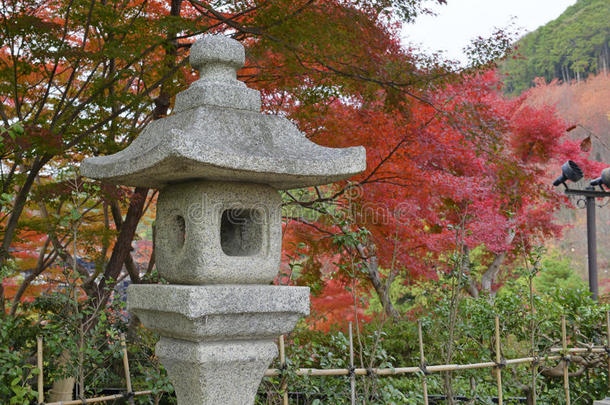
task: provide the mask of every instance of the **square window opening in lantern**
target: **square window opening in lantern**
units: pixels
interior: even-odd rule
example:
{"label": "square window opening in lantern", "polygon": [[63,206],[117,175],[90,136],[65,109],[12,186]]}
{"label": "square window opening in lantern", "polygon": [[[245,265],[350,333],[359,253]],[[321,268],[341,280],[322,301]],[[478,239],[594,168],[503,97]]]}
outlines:
{"label": "square window opening in lantern", "polygon": [[229,256],[253,256],[259,253],[262,249],[263,229],[262,213],[254,209],[228,209],[223,211],[221,218],[220,236],[221,242],[221,247],[224,253]]}

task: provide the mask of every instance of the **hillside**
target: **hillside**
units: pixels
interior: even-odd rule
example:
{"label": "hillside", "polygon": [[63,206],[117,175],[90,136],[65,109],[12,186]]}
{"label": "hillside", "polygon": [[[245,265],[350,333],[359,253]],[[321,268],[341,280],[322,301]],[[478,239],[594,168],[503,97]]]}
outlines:
{"label": "hillside", "polygon": [[[591,139],[591,157],[610,166],[610,96],[610,73],[602,73],[597,75],[591,75],[585,80],[562,83],[558,79],[547,84],[540,80],[527,93],[528,103],[535,106],[550,105],[555,107],[559,116],[575,128],[568,133],[572,139],[581,141],[587,138]],[[574,200],[575,208],[563,210],[558,216],[559,223],[570,225],[561,238],[549,243],[549,247],[557,248],[563,255],[571,258],[573,264],[584,280],[587,280],[587,260],[586,211],[575,207],[583,207]],[[598,263],[601,291],[610,292],[610,251],[604,247],[610,246],[610,207],[607,202],[600,201],[597,213]],[[583,179],[575,188],[585,188],[589,179]]]}
{"label": "hillside", "polygon": [[537,77],[543,77],[549,82],[554,79],[558,79],[564,82],[579,81],[594,73],[607,72],[610,67],[610,0],[579,0],[576,4],[566,9],[561,16],[536,30],[526,35],[517,42],[518,54],[517,58],[507,60],[502,67],[503,73],[509,73],[505,80],[506,86],[506,91],[512,94],[519,94],[534,84],[533,80]]}

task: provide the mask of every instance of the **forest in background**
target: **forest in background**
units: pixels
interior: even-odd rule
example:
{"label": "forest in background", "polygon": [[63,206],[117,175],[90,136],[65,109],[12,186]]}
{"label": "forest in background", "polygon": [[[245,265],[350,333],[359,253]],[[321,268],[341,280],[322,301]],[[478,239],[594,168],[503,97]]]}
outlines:
{"label": "forest in background", "polygon": [[569,7],[556,19],[527,34],[516,43],[517,52],[513,57],[506,60],[501,64],[501,70],[508,75],[504,80],[506,86],[504,90],[513,95],[517,95],[534,85],[535,78],[542,77],[548,82],[558,79],[565,83],[583,80],[589,76],[601,73],[607,73],[610,67],[610,2],[603,0],[578,0],[575,4]]}
{"label": "forest in background", "polygon": [[[557,19],[527,34],[516,42],[514,54],[500,63],[500,70],[504,76],[504,91],[513,96],[525,95],[529,104],[536,106],[552,106],[560,117],[568,123],[570,139],[585,143],[590,150],[592,159],[606,165],[610,164],[610,74],[609,70],[610,18],[610,2],[594,0],[580,0],[566,9]],[[561,238],[547,241],[547,246],[570,258],[576,271],[583,280],[587,280],[587,267],[586,223],[583,209],[563,208],[558,215],[559,222],[567,226]],[[598,246],[607,246],[610,242],[610,211],[601,207],[598,211]],[[600,288],[606,291],[610,288],[610,258],[605,249],[598,249]],[[574,186],[582,188],[588,186],[586,178]]]}
{"label": "forest in background", "polygon": [[[542,79],[537,80],[535,86],[528,92],[528,102],[534,105],[554,105],[558,114],[570,124],[571,129],[568,135],[573,139],[590,144],[592,158],[607,166],[610,165],[610,74],[601,73],[597,75],[591,75],[585,80],[563,83],[556,78],[548,84]],[[587,251],[586,228],[586,216],[583,209],[577,209],[575,203],[574,208],[563,208],[558,214],[559,221],[569,226],[564,232],[561,238],[549,241],[547,245],[557,249],[564,255],[572,260],[573,266],[583,280],[587,281]],[[610,291],[610,253],[602,247],[610,245],[610,211],[604,202],[600,201],[597,211],[598,263],[600,290],[606,292]],[[586,188],[588,179],[584,179],[573,187]]]}

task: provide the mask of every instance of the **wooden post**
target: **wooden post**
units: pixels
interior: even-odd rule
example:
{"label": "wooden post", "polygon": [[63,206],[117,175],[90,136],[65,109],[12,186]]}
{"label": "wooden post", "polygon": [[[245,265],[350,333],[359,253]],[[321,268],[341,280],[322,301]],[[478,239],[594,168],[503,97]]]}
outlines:
{"label": "wooden post", "polygon": [[503,404],[503,393],[502,384],[501,365],[502,357],[501,353],[500,334],[500,329],[499,316],[495,315],[495,340],[496,362],[496,373],[498,396],[498,404],[501,405]]}
{"label": "wooden post", "polygon": [[570,400],[569,377],[569,373],[567,357],[569,356],[567,349],[567,343],[566,320],[565,315],[563,315],[561,319],[562,344],[563,352],[563,358],[562,362],[563,366],[563,370],[564,388],[566,400],[566,405],[570,405]]}
{"label": "wooden post", "polygon": [[37,360],[38,376],[37,380],[38,396],[38,403],[43,405],[44,401],[44,389],[43,366],[43,340],[41,336],[37,336]]}
{"label": "wooden post", "polygon": [[[607,344],[609,348],[610,346],[610,311],[606,311],[606,346]],[[607,354],[608,358],[608,384],[610,384],[610,353]]]}
{"label": "wooden post", "polygon": [[[418,320],[418,336],[420,356],[420,365],[422,368],[425,366],[425,359],[423,341],[422,327],[421,320]],[[427,384],[427,377],[425,372],[422,377],[423,394],[424,400],[424,405],[428,405],[429,403],[428,399]],[[422,372],[423,374],[423,368]]]}
{"label": "wooden post", "polygon": [[131,394],[133,393],[131,381],[130,377],[130,373],[127,349],[125,335],[121,333],[120,338],[120,342],[122,350],[124,370],[126,382],[126,386],[128,395],[130,395],[128,400],[130,405],[134,405],[134,400]]}
{"label": "wooden post", "polygon": [[532,398],[532,405],[536,405],[537,403],[537,393],[536,389],[537,375],[537,367],[536,362],[532,362],[531,364],[532,374],[532,394],[531,392]]}
{"label": "wooden post", "polygon": [[[607,338],[607,345],[610,349],[610,311],[606,311],[606,320]],[[610,385],[610,353],[607,354],[608,358],[607,360],[608,364],[608,380]]]}
{"label": "wooden post", "polygon": [[[286,364],[285,355],[284,336],[280,335],[279,339],[280,365],[283,370]],[[285,380],[285,377],[283,377],[284,381],[282,382],[281,389],[283,393],[282,396],[282,404],[284,405],[288,405],[288,399],[287,384]]]}
{"label": "wooden post", "polygon": [[351,405],[356,405],[355,373],[353,372],[354,368],[354,354],[353,339],[352,322],[349,322],[349,339],[350,361],[350,368],[351,372],[350,377],[351,402]]}

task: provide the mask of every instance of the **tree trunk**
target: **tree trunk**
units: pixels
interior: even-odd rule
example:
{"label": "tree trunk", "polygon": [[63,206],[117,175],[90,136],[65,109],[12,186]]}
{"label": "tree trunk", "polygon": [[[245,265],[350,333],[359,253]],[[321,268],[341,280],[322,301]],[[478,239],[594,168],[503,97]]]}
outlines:
{"label": "tree trunk", "polygon": [[33,280],[37,278],[55,259],[46,261],[45,256],[46,251],[50,243],[50,239],[51,238],[47,237],[41,250],[36,266],[27,277],[26,276],[15,295],[13,301],[10,311],[10,315],[13,316],[15,315],[20,302],[21,298]]}
{"label": "tree trunk", "polygon": [[[148,192],[147,188],[137,187],[133,193],[130,205],[124,221],[123,220],[118,238],[102,278],[98,286],[97,291],[98,302],[105,304],[109,296],[106,290],[110,290],[114,285],[116,279],[120,274],[122,268],[125,263],[130,267],[130,258],[131,244],[138,224],[142,214]],[[155,100],[155,108],[153,112],[153,119],[158,119],[167,115],[170,105],[170,95],[167,89],[171,81],[167,81],[162,84],[159,95]],[[177,54],[176,42],[176,29],[170,29],[167,36],[169,44],[165,56],[165,64],[169,70],[175,66]],[[181,11],[181,7],[183,0],[172,0],[170,8],[170,16],[179,16]],[[133,281],[137,282],[138,277]]]}
{"label": "tree trunk", "polygon": [[479,298],[479,291],[476,280],[473,279],[471,271],[470,251],[467,245],[463,247],[462,268],[462,273],[467,275],[467,281],[464,287],[468,293],[474,298]]}
{"label": "tree trunk", "polygon": [[[381,279],[379,271],[379,265],[378,258],[376,254],[367,253],[367,249],[360,243],[357,244],[357,249],[360,256],[367,269],[369,278],[379,298],[385,313],[391,318],[397,318],[399,314],[392,304],[390,295],[391,283],[384,283]],[[368,249],[369,251],[374,249]]]}
{"label": "tree trunk", "polygon": [[384,283],[380,278],[378,263],[378,258],[374,256],[369,259],[367,264],[366,264],[370,280],[379,298],[385,313],[391,318],[397,318],[399,314],[392,304],[390,295],[391,283]]}
{"label": "tree trunk", "polygon": [[[153,119],[155,120],[167,116],[171,102],[171,95],[167,89],[172,82],[168,80],[161,85],[159,96],[154,100],[155,106],[153,113]],[[165,54],[165,65],[169,72],[175,67],[177,55],[177,43],[176,38],[177,30],[174,28],[170,28],[167,35],[168,43]],[[171,0],[170,13],[171,16],[180,16],[181,6],[184,0]]]}
{"label": "tree trunk", "polygon": [[[495,255],[494,259],[488,268],[482,276],[481,281],[481,291],[485,291],[492,295],[493,295],[492,286],[496,281],[500,271],[502,265],[507,255],[506,251]],[[513,230],[509,230],[509,232],[505,240],[506,245],[509,246],[513,241],[517,232]]]}
{"label": "tree trunk", "polygon": [[145,205],[148,188],[136,187],[131,199],[129,207],[115,244],[109,261],[106,266],[104,274],[98,285],[95,299],[99,305],[94,306],[104,307],[110,295],[110,291],[113,288],[125,262],[132,249],[131,245],[140,219]]}
{"label": "tree trunk", "polygon": [[502,265],[506,257],[506,252],[502,252],[504,253],[497,254],[492,262],[488,268],[482,276],[481,281],[481,290],[492,294],[492,286],[496,280]]}
{"label": "tree trunk", "polygon": [[[136,187],[132,195],[130,204],[124,220],[121,224],[119,234],[110,258],[103,275],[97,287],[94,307],[103,308],[106,304],[124,265],[126,265],[133,282],[139,282],[139,275],[135,274],[134,266],[131,255],[132,243],[137,227],[143,213],[148,192],[148,188]],[[170,105],[170,98],[169,87],[171,83],[168,79],[162,84],[159,96],[154,100],[155,106],[153,113],[153,119],[158,119],[167,115]],[[170,70],[175,67],[177,54],[176,39],[176,28],[170,28],[167,36],[169,45],[166,49],[165,66]],[[174,16],[179,16],[181,12],[181,6],[184,0],[172,0],[169,15]]]}
{"label": "tree trunk", "polygon": [[[4,237],[0,249],[0,268],[4,267],[7,261],[10,256],[9,249],[14,239],[19,220],[26,205],[27,199],[35,180],[43,166],[51,159],[46,155],[41,158],[36,158],[30,167],[29,172],[23,185],[17,194],[15,198],[13,209],[10,215],[4,230]],[[0,281],[0,311],[5,312],[4,289]]]}

